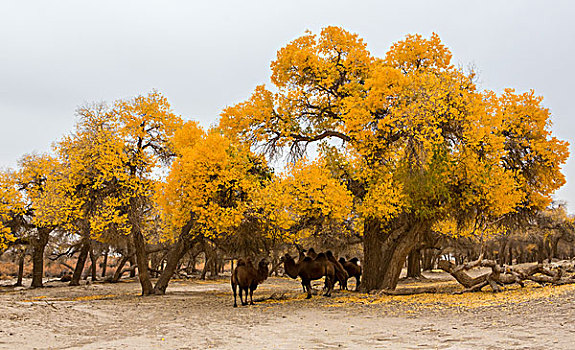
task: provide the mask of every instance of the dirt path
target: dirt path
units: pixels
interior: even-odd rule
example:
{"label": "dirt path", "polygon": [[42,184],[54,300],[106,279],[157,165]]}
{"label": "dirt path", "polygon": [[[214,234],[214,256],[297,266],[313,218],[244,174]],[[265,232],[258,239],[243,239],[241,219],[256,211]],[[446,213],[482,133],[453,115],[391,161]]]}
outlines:
{"label": "dirt path", "polygon": [[[575,343],[575,286],[547,287],[543,288],[532,286],[495,295],[488,292],[462,295],[371,296],[349,292],[336,292],[332,298],[315,297],[311,300],[304,300],[299,283],[285,278],[271,278],[255,292],[258,297],[282,296],[278,300],[270,299],[259,302],[256,306],[233,308],[231,294],[227,280],[211,281],[173,281],[166,296],[138,297],[139,286],[136,282],[113,284],[94,284],[75,287],[62,286],[58,283],[51,283],[54,287],[32,290],[13,290],[0,287],[0,349],[198,349],[210,348],[269,349],[314,349],[337,348],[362,349],[372,348],[433,349],[574,349]],[[448,285],[453,282],[436,282]]]}

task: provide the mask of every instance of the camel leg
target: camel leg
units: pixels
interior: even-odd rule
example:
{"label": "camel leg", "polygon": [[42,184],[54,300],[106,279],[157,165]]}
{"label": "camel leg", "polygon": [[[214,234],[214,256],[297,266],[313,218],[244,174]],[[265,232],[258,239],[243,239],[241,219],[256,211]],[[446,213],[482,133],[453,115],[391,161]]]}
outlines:
{"label": "camel leg", "polygon": [[324,295],[324,296],[329,297],[331,296],[331,293],[334,287],[335,282],[331,277],[327,277],[326,275],[326,283],[328,286],[327,292]]}
{"label": "camel leg", "polygon": [[240,285],[239,290],[239,294],[240,302],[243,306],[244,305],[243,298],[242,299],[243,293],[243,289]]}
{"label": "camel leg", "polygon": [[[312,294],[311,281],[306,281],[305,288],[307,288],[307,294],[306,299],[310,299],[312,296]],[[303,282],[302,283],[303,285]]]}
{"label": "camel leg", "polygon": [[[237,286],[236,284],[232,284],[232,287],[234,299],[234,307],[237,307],[237,301],[236,297],[237,293]],[[241,294],[241,290],[240,288],[240,292]]]}
{"label": "camel leg", "polygon": [[303,293],[306,293],[306,286],[304,281],[302,279],[301,285],[302,283]]}
{"label": "camel leg", "polygon": [[245,298],[245,302],[241,302],[243,303],[241,304],[245,306],[248,305],[248,290],[247,286],[244,290]]}
{"label": "camel leg", "polygon": [[359,291],[359,287],[361,282],[360,283],[360,278],[358,275],[356,278],[356,286],[355,291]]}
{"label": "camel leg", "polygon": [[254,289],[252,288],[250,288],[250,305],[254,305],[253,299],[253,295]]}

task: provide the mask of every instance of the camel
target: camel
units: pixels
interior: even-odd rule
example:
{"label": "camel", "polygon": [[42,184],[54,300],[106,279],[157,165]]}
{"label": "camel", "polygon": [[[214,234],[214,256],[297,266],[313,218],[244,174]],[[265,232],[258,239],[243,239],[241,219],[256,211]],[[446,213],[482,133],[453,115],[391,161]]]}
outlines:
{"label": "camel", "polygon": [[344,286],[346,286],[347,278],[348,280],[349,276],[347,272],[339,261],[338,261],[330,250],[328,250],[325,254],[330,262],[334,265],[336,281],[338,281],[340,285],[340,289],[344,289]]}
{"label": "camel", "polygon": [[[307,299],[311,298],[312,294],[311,281],[319,279],[325,276],[326,280],[327,290],[324,296],[331,296],[335,279],[335,268],[324,253],[320,253],[315,260],[308,257],[306,257],[296,263],[294,259],[287,253],[281,258],[287,275],[293,278],[301,277],[301,283],[305,293],[307,291]],[[302,250],[300,250],[300,259],[302,255]]]}
{"label": "camel", "polygon": [[[253,293],[257,288],[257,286],[267,279],[269,270],[268,269],[268,261],[264,258],[258,263],[258,269],[255,269],[250,259],[245,260],[241,259],[238,259],[237,265],[232,274],[231,278],[231,282],[234,298],[234,307],[237,307],[236,292],[237,287],[239,287],[239,294],[241,305],[248,305],[247,299],[248,297],[248,290],[249,288],[250,300],[250,304],[254,306],[253,297]],[[245,303],[242,297],[242,291],[245,291]]]}
{"label": "camel", "polygon": [[[285,257],[281,257],[280,262],[284,263],[284,270],[287,275],[293,279],[297,279],[299,270],[297,269],[299,268],[292,268],[290,269],[285,267]],[[295,266],[299,266],[299,265],[306,257],[305,252],[307,251],[296,244],[296,246],[298,249],[299,254],[298,261],[296,264],[294,260],[294,262]],[[306,287],[302,284],[304,294],[306,291]],[[287,254],[285,255],[289,257],[289,259],[293,260],[293,258]]]}
{"label": "camel", "polygon": [[[339,260],[340,264],[344,267],[349,276],[349,278],[354,277],[356,278],[356,289],[354,290],[358,291],[359,290],[361,274],[362,274],[362,269],[360,265],[359,264],[359,259],[355,257],[348,261],[344,260],[346,259],[342,257]],[[347,288],[347,278],[343,286],[346,290]]]}

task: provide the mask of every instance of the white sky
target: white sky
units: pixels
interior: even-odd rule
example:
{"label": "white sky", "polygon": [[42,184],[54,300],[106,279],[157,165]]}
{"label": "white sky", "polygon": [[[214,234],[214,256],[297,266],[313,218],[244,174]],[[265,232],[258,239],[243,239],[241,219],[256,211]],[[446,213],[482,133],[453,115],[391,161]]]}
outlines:
{"label": "white sky", "polygon": [[[167,96],[176,112],[185,118],[198,120],[205,126],[215,122],[224,107],[246,99],[258,83],[269,83],[269,66],[279,49],[308,29],[317,32],[327,25],[337,25],[362,36],[375,56],[383,56],[392,43],[411,33],[420,33],[427,37],[435,31],[454,54],[454,64],[474,64],[479,71],[481,87],[499,92],[509,86],[521,92],[532,89],[545,98],[544,104],[552,110],[555,135],[575,145],[574,100],[571,85],[575,83],[575,71],[572,66],[575,52],[575,25],[571,23],[575,10],[575,2],[565,1],[335,1],[142,1],[47,1],[1,0],[0,7],[0,167],[13,167],[24,153],[47,151],[51,144],[73,129],[76,107],[88,102],[110,101],[130,97],[157,89]],[[570,160],[564,168],[568,182],[555,197],[568,202],[570,212],[575,212],[575,164]]]}

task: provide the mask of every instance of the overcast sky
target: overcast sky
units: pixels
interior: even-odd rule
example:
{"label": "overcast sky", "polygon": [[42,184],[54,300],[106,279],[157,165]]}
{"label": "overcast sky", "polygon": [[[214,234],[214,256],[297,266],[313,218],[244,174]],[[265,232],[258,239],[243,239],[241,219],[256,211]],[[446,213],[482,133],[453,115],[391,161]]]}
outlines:
{"label": "overcast sky", "polygon": [[[479,72],[481,87],[499,92],[508,86],[521,92],[533,89],[545,98],[544,105],[552,110],[555,135],[575,145],[574,96],[575,71],[573,67],[575,47],[574,3],[569,1],[315,1],[118,1],[51,1],[1,0],[0,6],[0,168],[15,167],[22,154],[48,150],[51,144],[73,129],[75,107],[89,102],[110,101],[144,94],[155,88],[167,96],[176,112],[185,118],[199,120],[204,127],[214,123],[224,107],[246,99],[259,83],[269,83],[269,66],[279,49],[308,29],[317,33],[323,27],[336,24],[365,38],[372,55],[383,56],[392,43],[411,33],[419,33],[427,37],[435,31],[454,54],[454,63],[464,65],[473,64]],[[570,160],[564,168],[568,183],[556,194],[556,199],[568,201],[570,212],[575,212],[575,164]]]}

